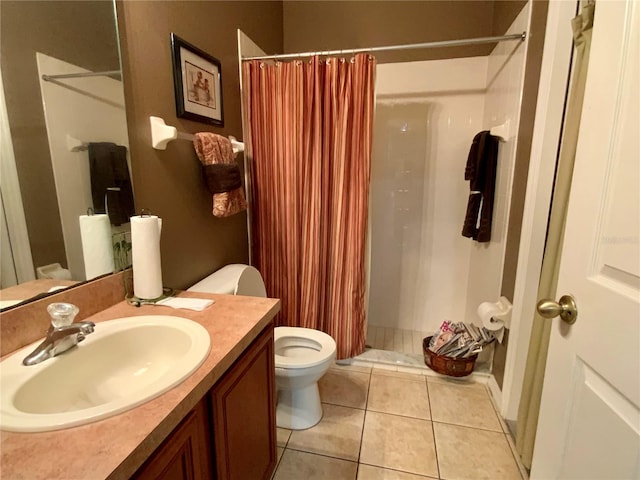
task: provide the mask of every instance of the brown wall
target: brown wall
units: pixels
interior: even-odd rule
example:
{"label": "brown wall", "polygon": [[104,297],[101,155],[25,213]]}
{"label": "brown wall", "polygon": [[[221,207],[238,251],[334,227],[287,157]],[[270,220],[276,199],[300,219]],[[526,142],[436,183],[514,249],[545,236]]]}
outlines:
{"label": "brown wall", "polygon": [[[499,26],[501,35],[520,11],[525,1],[508,1],[476,0],[469,1],[284,1],[284,48],[287,53],[321,50],[371,47],[488,36],[494,35],[494,25]],[[423,50],[408,50],[375,54],[379,63],[488,55],[493,45],[474,46]]]}
{"label": "brown wall", "polygon": [[[149,115],[159,116],[182,132],[210,131],[242,138],[237,52],[237,28],[241,29],[267,51],[282,52],[282,2],[166,2],[126,1],[117,4],[122,43],[123,69],[134,186],[137,209],[146,208],[163,218],[161,246],[164,285],[179,288],[187,287],[226,263],[248,262],[248,247],[245,212],[223,219],[212,217],[212,197],[203,182],[200,163],[190,142],[181,140],[169,143],[165,152],[151,148]],[[224,129],[176,117],[170,43],[171,32],[222,61]]]}
{"label": "brown wall", "polygon": [[34,264],[36,267],[56,262],[66,265],[66,258],[45,123],[35,55],[37,51],[80,66],[90,70],[110,70],[119,68],[119,60],[112,2],[98,1],[67,2],[63,1],[17,1],[3,0],[0,4],[0,46],[2,53],[2,74],[14,152]]}
{"label": "brown wall", "polygon": [[504,34],[511,25],[524,6],[527,4],[526,0],[499,0],[494,2],[493,17],[493,26],[492,35],[496,36]]}

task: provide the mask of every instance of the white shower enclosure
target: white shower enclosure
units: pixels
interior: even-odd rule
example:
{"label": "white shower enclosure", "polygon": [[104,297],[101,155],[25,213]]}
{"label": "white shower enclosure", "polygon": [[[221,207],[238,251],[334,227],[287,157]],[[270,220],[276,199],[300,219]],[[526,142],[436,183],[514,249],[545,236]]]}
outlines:
{"label": "white shower enclosure", "polygon": [[[523,42],[503,42],[497,45],[489,56],[377,65],[376,102],[370,200],[370,247],[367,344],[374,348],[422,355],[422,337],[434,332],[444,320],[478,322],[475,313],[477,306],[483,301],[496,301],[500,295],[517,135],[527,44]],[[491,242],[481,244],[461,236],[469,189],[464,173],[469,148],[474,134],[506,122],[511,126],[506,142],[500,142]],[[530,4],[527,4],[506,33],[525,32],[529,26]]]}

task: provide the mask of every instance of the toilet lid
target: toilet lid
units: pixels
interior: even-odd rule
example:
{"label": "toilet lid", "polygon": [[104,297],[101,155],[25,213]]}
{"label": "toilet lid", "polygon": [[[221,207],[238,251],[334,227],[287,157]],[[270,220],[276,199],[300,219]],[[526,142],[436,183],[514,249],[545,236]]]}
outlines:
{"label": "toilet lid", "polygon": [[258,270],[251,266],[243,264],[231,264],[224,267],[205,278],[187,289],[187,291],[191,291],[211,293],[260,297],[266,297],[266,290],[261,276]]}
{"label": "toilet lid", "polygon": [[320,351],[309,348],[307,353],[303,356],[286,356],[275,354],[275,364],[276,368],[288,368],[292,369],[299,368],[309,368],[320,364],[335,356],[336,348],[336,344],[333,338],[327,334],[317,330],[299,327],[276,327],[274,330],[274,342],[289,337],[291,343],[295,343],[295,338],[301,338],[311,340],[319,344]]}

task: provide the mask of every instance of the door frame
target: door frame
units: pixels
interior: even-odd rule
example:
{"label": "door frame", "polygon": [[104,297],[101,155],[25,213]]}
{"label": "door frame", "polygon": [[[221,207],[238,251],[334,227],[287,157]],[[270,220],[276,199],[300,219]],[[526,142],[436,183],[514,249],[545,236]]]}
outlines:
{"label": "door frame", "polygon": [[549,1],[539,87],[526,192],[513,301],[512,322],[510,330],[503,385],[501,393],[492,375],[488,385],[498,401],[500,413],[510,426],[514,426],[517,420],[536,302],[554,181],[554,176],[563,123],[573,48],[571,20],[576,14],[580,1]]}
{"label": "door frame", "polygon": [[0,75],[0,136],[1,140],[0,145],[0,193],[6,221],[8,235],[10,243],[9,253],[12,257],[18,284],[35,279],[34,267],[20,187],[15,158],[5,99],[3,81]]}

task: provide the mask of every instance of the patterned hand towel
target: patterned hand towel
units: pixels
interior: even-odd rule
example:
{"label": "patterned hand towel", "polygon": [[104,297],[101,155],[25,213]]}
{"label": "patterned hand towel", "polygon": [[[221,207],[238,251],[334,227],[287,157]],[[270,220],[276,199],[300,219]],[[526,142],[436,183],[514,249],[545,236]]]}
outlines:
{"label": "patterned hand towel", "polygon": [[[199,159],[205,168],[211,165],[221,164],[232,165],[234,164],[233,152],[231,144],[228,138],[209,132],[195,133],[194,143],[194,147]],[[247,209],[247,205],[242,185],[229,191],[225,191],[217,193],[213,193],[213,215],[217,217],[227,217],[235,214]]]}

